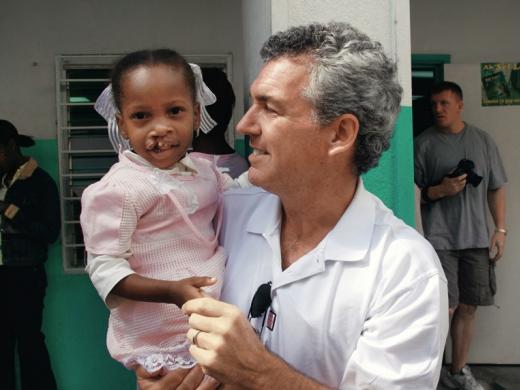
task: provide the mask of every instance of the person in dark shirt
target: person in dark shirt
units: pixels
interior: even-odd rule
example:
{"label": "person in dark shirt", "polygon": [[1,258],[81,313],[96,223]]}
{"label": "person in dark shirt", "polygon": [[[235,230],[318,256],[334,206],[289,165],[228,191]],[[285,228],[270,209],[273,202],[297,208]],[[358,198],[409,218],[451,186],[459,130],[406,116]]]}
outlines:
{"label": "person in dark shirt", "polygon": [[20,148],[35,145],[31,137],[19,134],[14,125],[5,120],[0,120],[0,247],[0,310],[2,317],[0,324],[0,388],[4,390],[16,390],[15,367],[15,347],[17,348],[21,377],[21,390],[35,389],[52,390],[57,388],[42,330],[42,318],[47,281],[44,264],[47,258],[48,245],[57,239],[60,227],[60,213],[58,189],[53,179],[37,163],[33,158],[22,155]]}

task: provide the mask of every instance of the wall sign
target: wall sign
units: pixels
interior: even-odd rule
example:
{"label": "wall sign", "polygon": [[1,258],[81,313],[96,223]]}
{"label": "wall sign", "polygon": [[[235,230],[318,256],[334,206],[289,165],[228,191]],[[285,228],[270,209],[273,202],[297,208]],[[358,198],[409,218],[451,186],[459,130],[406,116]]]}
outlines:
{"label": "wall sign", "polygon": [[520,63],[481,63],[482,98],[482,106],[493,106],[516,105],[520,105]]}

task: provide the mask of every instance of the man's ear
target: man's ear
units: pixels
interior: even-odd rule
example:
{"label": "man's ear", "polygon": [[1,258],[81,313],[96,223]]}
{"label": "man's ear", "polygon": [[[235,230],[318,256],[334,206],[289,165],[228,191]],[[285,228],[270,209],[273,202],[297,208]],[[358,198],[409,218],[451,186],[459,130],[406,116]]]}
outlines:
{"label": "man's ear", "polygon": [[329,153],[331,156],[347,152],[353,150],[359,130],[359,120],[352,114],[343,114],[337,118],[331,123],[333,132],[330,142]]}
{"label": "man's ear", "polygon": [[118,111],[115,115],[119,131],[123,138],[129,140],[128,133],[126,132],[124,120],[122,116]]}

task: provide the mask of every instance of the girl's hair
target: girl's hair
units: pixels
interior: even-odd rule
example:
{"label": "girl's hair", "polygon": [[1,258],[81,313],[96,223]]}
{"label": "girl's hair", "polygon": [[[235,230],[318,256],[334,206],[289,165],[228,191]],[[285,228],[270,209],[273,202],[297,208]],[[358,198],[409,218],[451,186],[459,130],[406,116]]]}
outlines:
{"label": "girl's hair", "polygon": [[130,53],[121,58],[114,66],[111,77],[111,81],[115,105],[120,111],[121,107],[122,87],[122,81],[126,73],[141,66],[168,65],[174,69],[182,72],[187,85],[191,93],[194,104],[196,101],[196,87],[194,74],[190,66],[187,62],[185,58],[175,51],[170,49],[156,49],[154,50],[141,50]]}
{"label": "girl's hair", "polygon": [[23,134],[19,134],[15,126],[10,122],[6,120],[0,119],[0,146],[6,146],[11,139],[14,139],[17,146],[20,147],[27,147],[34,146],[35,142],[32,137]]}

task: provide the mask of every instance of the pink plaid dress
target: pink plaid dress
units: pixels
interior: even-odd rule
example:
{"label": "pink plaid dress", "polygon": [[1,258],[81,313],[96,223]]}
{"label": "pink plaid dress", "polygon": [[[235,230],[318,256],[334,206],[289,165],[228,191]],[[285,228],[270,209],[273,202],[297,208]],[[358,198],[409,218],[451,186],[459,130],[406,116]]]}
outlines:
{"label": "pink plaid dress", "polygon": [[[220,223],[219,212],[222,185],[214,165],[203,159],[191,158],[197,172],[192,171],[175,173],[143,165],[120,154],[120,160],[100,181],[89,186],[83,193],[81,221],[86,249],[91,254],[121,257],[130,251],[129,265],[139,275],[162,280],[176,280],[193,276],[210,276],[218,278],[218,284],[206,289],[210,296],[219,297],[225,262],[225,254],[222,247],[218,247],[217,234],[214,227],[214,219],[218,220],[217,231]],[[187,318],[178,307],[172,304],[141,302],[122,299],[116,307],[111,309],[107,336],[107,345],[111,356],[129,368],[139,364],[151,372],[163,367],[171,369],[192,367],[196,363],[188,350],[190,344],[186,336],[188,328]]]}

